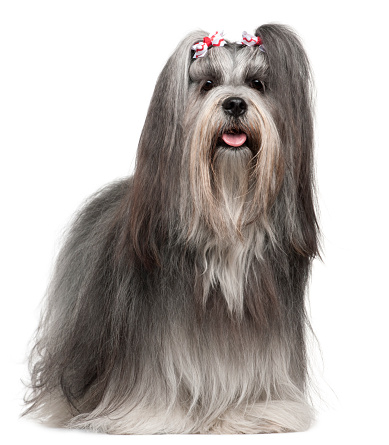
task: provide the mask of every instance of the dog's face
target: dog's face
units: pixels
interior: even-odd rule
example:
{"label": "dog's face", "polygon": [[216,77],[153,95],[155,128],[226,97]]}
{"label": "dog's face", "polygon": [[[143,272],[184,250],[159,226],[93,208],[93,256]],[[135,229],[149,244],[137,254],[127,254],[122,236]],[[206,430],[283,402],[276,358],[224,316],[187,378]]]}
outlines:
{"label": "dog's face", "polygon": [[207,224],[224,237],[242,231],[245,224],[257,218],[260,212],[265,212],[279,187],[282,169],[282,160],[280,156],[280,142],[277,129],[272,114],[272,101],[268,83],[269,73],[266,55],[257,47],[244,47],[231,43],[223,47],[211,48],[205,57],[194,60],[191,64],[189,70],[187,107],[184,116],[184,132],[186,139],[184,146],[187,151],[184,168],[189,165],[189,174],[192,186],[191,193],[197,207],[198,222],[200,215],[207,216]]}
{"label": "dog's face", "polygon": [[231,243],[239,239],[249,239],[250,231],[260,232],[276,243],[285,238],[299,251],[309,255],[316,250],[312,180],[313,170],[312,162],[313,130],[309,64],[304,50],[297,36],[288,28],[281,25],[265,25],[257,29],[256,34],[261,37],[265,52],[258,46],[249,47],[227,41],[225,46],[211,46],[203,57],[194,59],[192,47],[209,34],[200,30],[190,34],[181,41],[159,76],[139,144],[132,193],[131,233],[138,255],[146,261],[154,262],[156,248],[143,240],[154,239],[156,232],[167,239],[180,238],[198,245],[205,242]]}
{"label": "dog's face", "polygon": [[248,47],[240,47],[234,43],[224,47],[214,48],[207,53],[205,57],[197,59],[191,64],[189,71],[189,99],[186,118],[186,126],[191,126],[195,120],[213,134],[211,139],[207,140],[210,149],[219,151],[225,149],[246,154],[251,150],[251,155],[255,155],[259,152],[261,144],[261,135],[260,128],[263,119],[272,119],[267,109],[267,84],[268,68],[264,53],[256,48]]}

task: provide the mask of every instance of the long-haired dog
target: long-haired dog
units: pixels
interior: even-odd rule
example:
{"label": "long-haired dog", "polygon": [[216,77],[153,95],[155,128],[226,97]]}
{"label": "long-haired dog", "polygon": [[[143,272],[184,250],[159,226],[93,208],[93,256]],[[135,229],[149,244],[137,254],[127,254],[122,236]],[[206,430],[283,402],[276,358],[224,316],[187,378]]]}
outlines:
{"label": "long-haired dog", "polygon": [[263,25],[251,36],[245,33],[241,43],[226,42],[219,33],[209,37],[200,31],[187,35],[170,58],[158,79],[139,144],[134,175],[104,188],[91,198],[76,216],[57,262],[31,358],[31,381],[27,412],[52,425],[83,428],[115,434],[193,433],[261,433],[305,430],[309,427],[313,412],[307,392],[306,334],[309,329],[304,300],[312,259],[318,255],[318,227],[315,209],[313,174],[313,128],[310,68],[299,38],[283,25]]}

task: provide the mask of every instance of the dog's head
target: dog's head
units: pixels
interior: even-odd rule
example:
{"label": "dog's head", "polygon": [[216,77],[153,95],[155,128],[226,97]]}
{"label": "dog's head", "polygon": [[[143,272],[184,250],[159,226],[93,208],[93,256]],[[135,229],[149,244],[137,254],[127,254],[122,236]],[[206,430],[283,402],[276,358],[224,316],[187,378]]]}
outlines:
{"label": "dog's head", "polygon": [[[136,249],[141,257],[153,257],[158,248],[157,238],[176,236],[199,243],[202,238],[212,236],[230,240],[235,237],[244,237],[246,228],[254,224],[261,228],[273,242],[278,242],[278,236],[287,237],[296,250],[310,257],[316,249],[315,227],[316,223],[313,204],[312,165],[313,132],[310,71],[307,58],[300,42],[292,30],[282,25],[264,25],[256,30],[255,35],[260,37],[264,46],[250,46],[229,42],[224,46],[210,46],[204,57],[194,58],[193,45],[202,41],[208,34],[200,31],[189,34],[178,46],[161,73],[154,92],[139,145],[131,199],[131,230]],[[146,244],[148,251],[147,256],[143,248]]]}

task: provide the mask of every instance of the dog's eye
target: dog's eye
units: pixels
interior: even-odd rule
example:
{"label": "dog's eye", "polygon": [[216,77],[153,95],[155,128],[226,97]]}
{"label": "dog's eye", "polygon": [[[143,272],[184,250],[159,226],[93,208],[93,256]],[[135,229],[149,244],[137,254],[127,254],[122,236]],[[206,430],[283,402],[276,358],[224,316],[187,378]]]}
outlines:
{"label": "dog's eye", "polygon": [[261,92],[264,92],[265,90],[265,86],[264,82],[261,81],[257,79],[255,79],[250,82],[251,87]]}
{"label": "dog's eye", "polygon": [[210,80],[208,80],[203,84],[202,89],[203,91],[207,91],[211,90],[214,86],[214,82]]}

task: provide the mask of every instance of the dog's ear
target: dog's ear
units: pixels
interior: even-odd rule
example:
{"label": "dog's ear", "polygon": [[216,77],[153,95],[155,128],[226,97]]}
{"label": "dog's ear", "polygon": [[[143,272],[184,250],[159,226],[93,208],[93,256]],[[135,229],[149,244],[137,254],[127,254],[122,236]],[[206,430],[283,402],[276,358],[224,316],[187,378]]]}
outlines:
{"label": "dog's ear", "polygon": [[157,154],[159,160],[171,155],[171,151],[177,144],[177,137],[180,137],[180,126],[186,105],[189,81],[189,68],[192,61],[193,52],[191,48],[195,42],[201,40],[207,33],[200,31],[195,33],[190,34],[181,41],[172,55],[167,62],[158,78],[149,108],[138,149],[138,163],[144,155],[149,159]]}
{"label": "dog's ear", "polygon": [[123,246],[128,246],[128,240],[133,245],[138,259],[149,268],[158,263],[159,255],[159,246],[166,237],[175,215],[169,215],[171,199],[177,199],[177,190],[180,174],[182,146],[182,122],[186,107],[189,84],[189,68],[194,59],[191,47],[208,35],[205,31],[197,31],[188,35],[181,41],[161,72],[155,87],[138,147],[135,170],[132,185],[125,211],[128,223],[127,232],[122,238]]}
{"label": "dog's ear", "polygon": [[268,64],[268,81],[269,95],[275,103],[275,117],[282,144],[286,167],[283,191],[283,204],[288,207],[289,220],[285,221],[285,229],[291,244],[297,252],[305,256],[314,256],[318,254],[318,225],[315,211],[313,149],[314,138],[313,127],[313,84],[310,66],[306,53],[299,39],[293,30],[283,25],[273,24],[269,24],[259,27],[254,34],[262,39]]}

